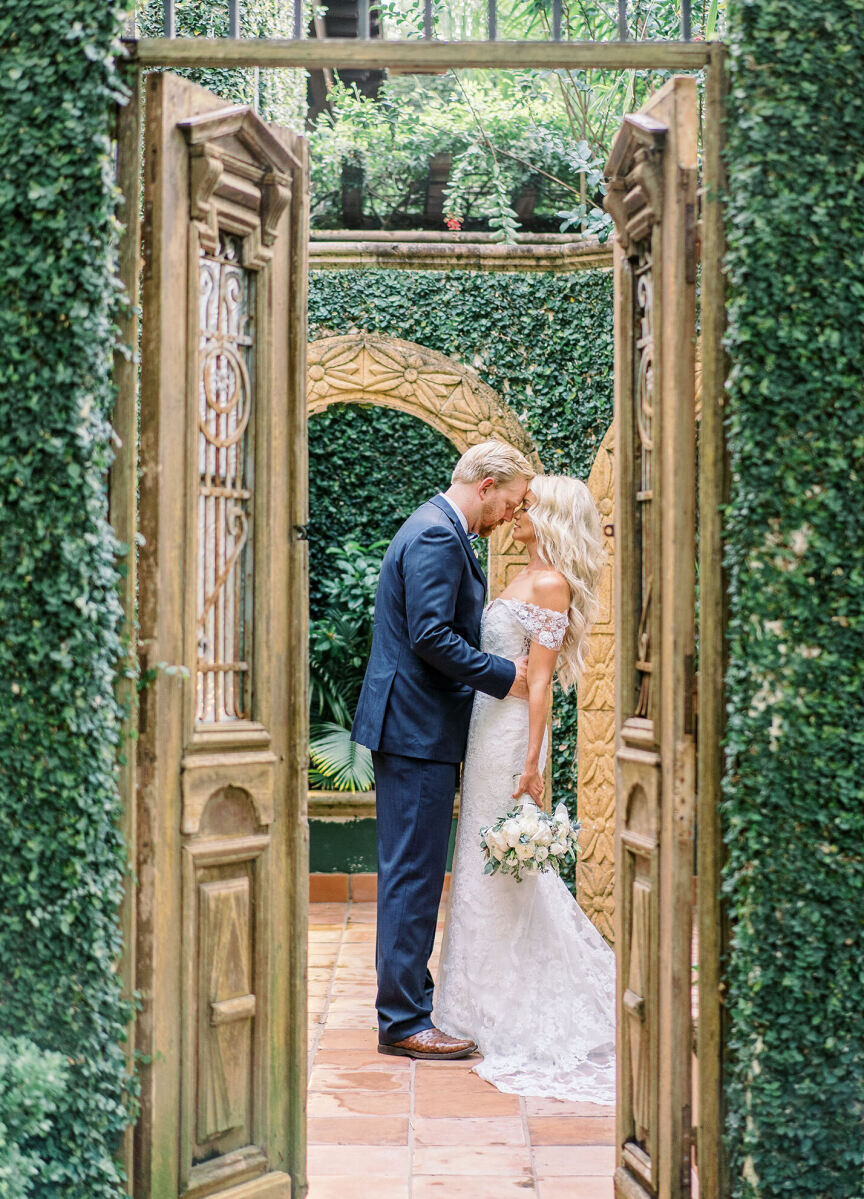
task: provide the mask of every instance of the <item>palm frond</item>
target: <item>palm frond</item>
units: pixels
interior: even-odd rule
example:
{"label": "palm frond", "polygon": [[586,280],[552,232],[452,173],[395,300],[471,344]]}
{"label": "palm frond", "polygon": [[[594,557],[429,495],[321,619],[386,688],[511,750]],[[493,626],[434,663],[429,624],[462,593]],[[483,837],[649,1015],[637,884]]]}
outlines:
{"label": "palm frond", "polygon": [[349,729],[330,722],[322,722],[312,726],[310,733],[310,757],[313,765],[312,780],[325,788],[342,791],[366,791],[372,788],[374,780],[371,753],[367,748],[351,741]]}

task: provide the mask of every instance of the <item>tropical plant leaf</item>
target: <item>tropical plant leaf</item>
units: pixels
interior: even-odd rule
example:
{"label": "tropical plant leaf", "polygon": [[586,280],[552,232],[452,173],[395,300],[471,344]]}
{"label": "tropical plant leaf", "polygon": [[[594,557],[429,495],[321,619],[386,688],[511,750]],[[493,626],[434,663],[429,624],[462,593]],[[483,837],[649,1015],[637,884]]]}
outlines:
{"label": "tropical plant leaf", "polygon": [[310,756],[314,770],[315,782],[322,788],[343,791],[366,791],[372,788],[374,781],[371,753],[367,748],[351,741],[349,729],[332,722],[323,722],[312,726],[310,733]]}

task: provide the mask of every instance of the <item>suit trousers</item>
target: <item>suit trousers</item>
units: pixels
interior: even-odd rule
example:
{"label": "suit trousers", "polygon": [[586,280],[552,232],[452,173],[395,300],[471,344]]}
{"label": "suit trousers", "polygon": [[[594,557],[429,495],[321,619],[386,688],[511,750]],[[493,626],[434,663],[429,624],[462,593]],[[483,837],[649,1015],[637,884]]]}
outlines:
{"label": "suit trousers", "polygon": [[378,982],[377,1005],[380,1042],[392,1044],[432,1026],[433,980],[427,965],[433,949],[438,910],[443,885],[459,765],[373,751],[376,794],[378,862],[378,882],[376,963]]}

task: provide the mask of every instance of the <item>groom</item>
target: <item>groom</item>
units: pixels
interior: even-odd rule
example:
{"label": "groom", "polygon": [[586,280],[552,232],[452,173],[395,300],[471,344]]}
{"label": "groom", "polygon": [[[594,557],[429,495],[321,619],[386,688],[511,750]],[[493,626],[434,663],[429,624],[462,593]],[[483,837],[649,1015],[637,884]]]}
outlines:
{"label": "groom", "polygon": [[457,462],[448,491],[432,498],[410,516],[394,537],[383,560],[376,598],[372,646],[351,737],[372,749],[376,790],[378,853],[378,933],[377,946],[379,1053],[434,1060],[465,1057],[477,1048],[472,1042],[451,1037],[432,1026],[433,980],[428,968],[445,870],[455,791],[465,749],[475,689],[501,699],[509,694],[527,699],[526,660],[514,661],[479,651],[480,624],[486,593],[486,578],[469,543],[477,536],[488,537],[501,523],[511,520],[535,472],[523,454],[507,444],[491,440],[470,448]]}

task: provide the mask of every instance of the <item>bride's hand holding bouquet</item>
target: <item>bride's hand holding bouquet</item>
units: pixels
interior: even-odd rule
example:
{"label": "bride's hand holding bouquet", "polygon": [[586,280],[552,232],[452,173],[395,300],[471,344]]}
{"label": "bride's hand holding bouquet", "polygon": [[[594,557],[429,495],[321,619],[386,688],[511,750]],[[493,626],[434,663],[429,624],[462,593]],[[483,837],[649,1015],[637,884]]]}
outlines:
{"label": "bride's hand holding bouquet", "polygon": [[537,763],[527,763],[520,777],[516,789],[510,798],[517,799],[524,795],[528,795],[542,812],[544,807],[545,785]]}

